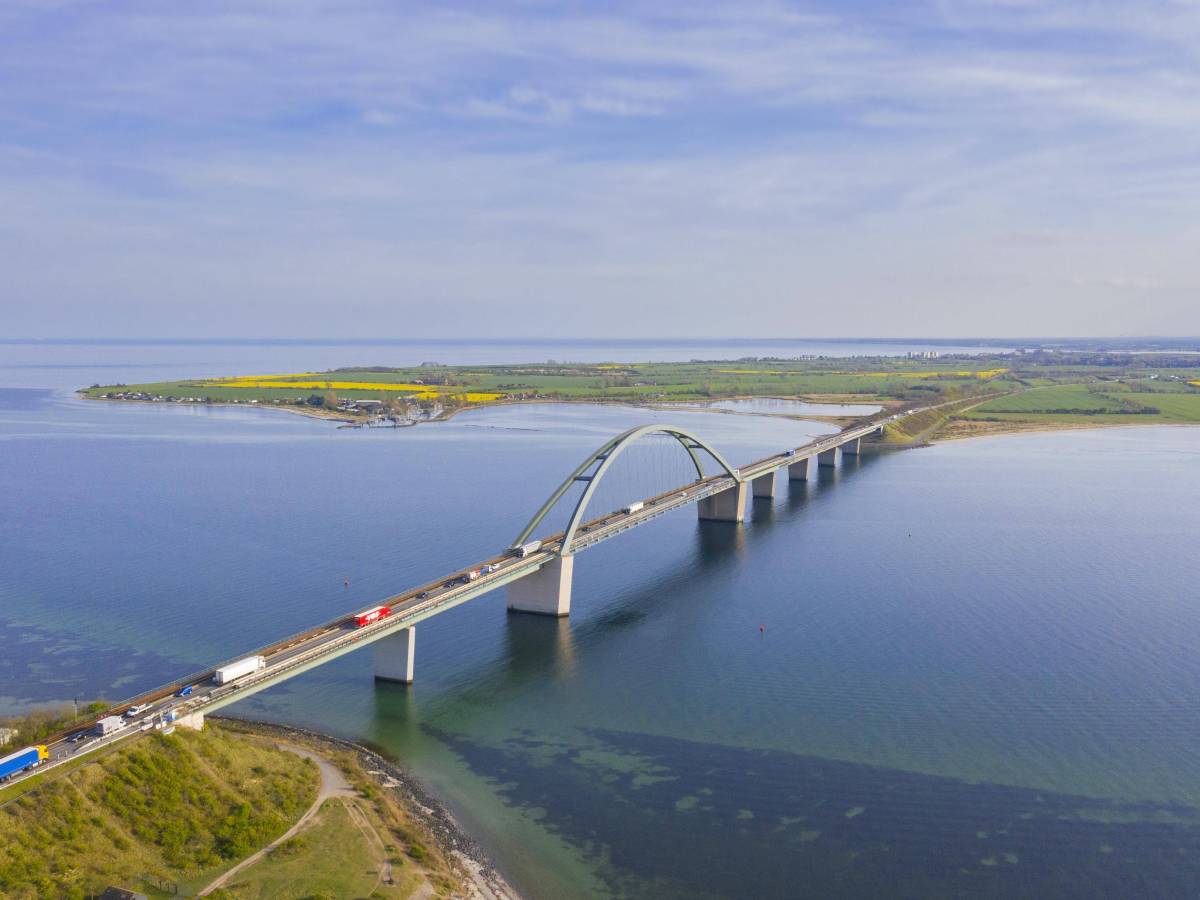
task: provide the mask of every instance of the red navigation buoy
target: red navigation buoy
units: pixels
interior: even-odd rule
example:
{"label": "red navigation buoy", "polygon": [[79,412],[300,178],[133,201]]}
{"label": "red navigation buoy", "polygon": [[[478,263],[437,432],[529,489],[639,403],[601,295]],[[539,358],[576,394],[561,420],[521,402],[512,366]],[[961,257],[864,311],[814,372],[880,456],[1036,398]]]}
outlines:
{"label": "red navigation buoy", "polygon": [[765,633],[765,626],[761,624],[760,625],[760,633]]}

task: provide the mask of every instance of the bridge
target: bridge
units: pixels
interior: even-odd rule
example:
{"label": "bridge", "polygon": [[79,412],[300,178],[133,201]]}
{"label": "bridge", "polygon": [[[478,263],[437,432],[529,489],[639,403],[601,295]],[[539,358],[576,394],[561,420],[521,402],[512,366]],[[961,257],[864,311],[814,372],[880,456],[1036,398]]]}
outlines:
{"label": "bridge", "polygon": [[[697,434],[671,425],[647,425],[622,432],[597,449],[559,485],[505,552],[425,585],[416,586],[379,602],[391,612],[363,625],[355,613],[347,614],[239,657],[189,675],[118,705],[105,715],[125,717],[129,724],[109,734],[98,734],[99,720],[87,721],[47,741],[48,758],[40,767],[11,777],[13,782],[151,731],[202,727],[205,715],[367,645],[373,645],[376,679],[412,684],[415,670],[416,627],[419,623],[504,586],[510,611],[566,617],[570,611],[575,555],[598,544],[684,506],[695,505],[700,519],[741,524],[745,517],[748,497],[773,497],[782,473],[790,482],[814,479],[820,467],[836,467],[843,457],[860,453],[862,439],[907,416],[962,401],[950,401],[886,415],[879,414],[832,434],[735,468]],[[675,439],[689,456],[697,475],[694,481],[588,520],[586,516],[597,486],[624,451],[651,433]],[[584,484],[563,531],[530,541],[549,513],[579,484]],[[227,664],[255,656],[263,657],[263,667],[225,684],[214,683],[217,670]],[[716,474],[705,474],[705,457],[716,465]]]}

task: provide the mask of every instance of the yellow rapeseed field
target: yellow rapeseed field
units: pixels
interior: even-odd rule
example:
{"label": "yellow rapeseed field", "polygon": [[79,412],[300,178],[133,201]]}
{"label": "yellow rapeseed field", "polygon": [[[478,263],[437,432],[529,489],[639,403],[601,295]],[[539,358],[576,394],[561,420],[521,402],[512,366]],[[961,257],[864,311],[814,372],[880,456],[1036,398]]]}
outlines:
{"label": "yellow rapeseed field", "polygon": [[923,372],[872,372],[862,373],[850,372],[837,374],[850,375],[857,375],[863,377],[889,377],[898,376],[918,379],[940,377],[973,377],[983,380],[988,380],[1008,371],[1007,367],[997,369],[970,371],[945,371]]}
{"label": "yellow rapeseed field", "polygon": [[321,373],[298,373],[286,375],[246,376],[201,382],[200,386],[252,389],[280,388],[287,389],[347,391],[375,391],[402,394],[415,399],[435,399],[444,395],[453,395],[469,402],[486,402],[504,398],[504,394],[495,392],[458,391],[454,388],[408,383],[390,383],[369,381],[319,380]]}
{"label": "yellow rapeseed field", "polygon": [[437,393],[437,389],[432,386],[402,383],[366,382],[330,380],[294,380],[282,381],[271,379],[240,379],[235,382],[222,382],[206,383],[205,386],[214,386],[244,388],[284,388],[350,390],[376,390],[394,392],[430,392]]}

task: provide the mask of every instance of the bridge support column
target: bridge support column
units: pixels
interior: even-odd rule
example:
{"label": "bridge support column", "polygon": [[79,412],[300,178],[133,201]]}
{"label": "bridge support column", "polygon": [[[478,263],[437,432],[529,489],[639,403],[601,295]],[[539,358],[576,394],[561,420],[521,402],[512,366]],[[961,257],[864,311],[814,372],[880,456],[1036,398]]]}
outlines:
{"label": "bridge support column", "polygon": [[818,465],[821,467],[834,467],[839,463],[841,456],[841,447],[834,447],[827,450],[820,452],[818,456]]}
{"label": "bridge support column", "polygon": [[373,647],[374,665],[374,676],[376,680],[411,684],[414,679],[415,657],[415,626],[398,630],[375,642]]}
{"label": "bridge support column", "polygon": [[204,727],[205,717],[203,711],[197,711],[181,717],[174,722],[175,726],[197,731],[202,731]]}
{"label": "bridge support column", "polygon": [[532,574],[507,585],[508,610],[563,617],[569,615],[573,575],[573,555],[559,556]]}
{"label": "bridge support column", "polygon": [[748,491],[748,485],[744,482],[740,482],[732,487],[703,499],[697,504],[699,520],[723,521],[738,523],[743,522],[745,518],[745,510]]}
{"label": "bridge support column", "polygon": [[812,457],[806,457],[788,465],[788,477],[789,481],[805,481],[809,480],[811,468],[813,461]]}
{"label": "bridge support column", "polygon": [[756,498],[773,498],[775,494],[776,477],[776,473],[773,471],[753,479],[752,484],[753,496]]}
{"label": "bridge support column", "polygon": [[859,456],[861,449],[861,438],[857,438],[840,446],[844,455],[851,456]]}

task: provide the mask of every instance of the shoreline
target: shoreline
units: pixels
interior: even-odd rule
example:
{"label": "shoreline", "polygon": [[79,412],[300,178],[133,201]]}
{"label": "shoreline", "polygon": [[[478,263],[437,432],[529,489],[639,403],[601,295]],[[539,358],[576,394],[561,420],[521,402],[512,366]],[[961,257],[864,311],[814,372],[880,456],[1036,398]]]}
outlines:
{"label": "shoreline", "polygon": [[[613,406],[664,411],[682,410],[688,412],[698,411],[723,414],[760,416],[798,421],[813,421],[843,426],[851,424],[862,416],[852,415],[806,415],[791,413],[758,413],[749,411],[712,408],[704,405],[727,401],[739,401],[764,399],[785,400],[828,405],[836,402],[770,395],[738,395],[704,400],[654,401],[617,400],[602,398],[570,399],[519,399],[503,400],[458,407],[443,411],[432,417],[404,423],[404,427],[445,422],[464,412],[510,406],[554,404],[577,404]],[[226,402],[186,404],[87,396],[86,389],[77,389],[73,391],[80,400],[101,403],[112,403],[263,410],[287,412],[309,418],[361,426],[367,426],[366,419],[332,411],[279,404],[257,404]],[[889,401],[866,401],[859,403],[836,401],[837,405],[889,407]]]}
{"label": "shoreline", "polygon": [[364,771],[380,789],[393,791],[405,808],[421,825],[449,858],[456,860],[464,869],[464,878],[472,888],[471,897],[483,900],[521,900],[521,895],[507,879],[479,842],[423,784],[397,761],[375,748],[355,741],[297,726],[227,715],[215,715],[210,718],[219,724],[269,737],[305,741],[353,753]]}
{"label": "shoreline", "polygon": [[[1061,423],[975,420],[946,421],[932,433],[909,442],[890,445],[865,445],[863,451],[885,453],[955,441],[1029,433],[1116,428],[1141,428],[1159,426],[1182,427],[1200,427],[1200,423],[1152,421],[1148,422],[1065,422]],[[447,422],[463,412],[509,406],[544,404],[588,404],[664,411],[681,410],[782,419],[800,422],[809,421],[846,427],[862,417],[759,413],[741,410],[714,409],[690,404],[721,402],[726,400],[775,399],[802,400],[798,398],[755,395],[717,398],[709,401],[647,402],[601,399],[547,399],[505,400],[445,410],[432,417],[404,424],[395,428]],[[365,420],[331,411],[270,404],[205,403],[185,405],[202,407],[280,411],[314,419],[361,427],[369,427]],[[153,401],[112,399],[86,396],[82,388],[74,391],[82,401],[156,405]],[[873,405],[888,408],[888,403],[884,401],[845,405]],[[982,427],[970,428],[968,422]],[[181,407],[186,404],[164,404]]]}
{"label": "shoreline", "polygon": [[1006,422],[1002,423],[974,420],[990,426],[997,425],[1002,426],[982,428],[972,433],[968,428],[940,431],[924,443],[929,445],[983,438],[1064,431],[1072,431],[1128,428],[1132,429],[1156,427],[1200,427],[1200,422],[1089,422],[1072,423]]}

